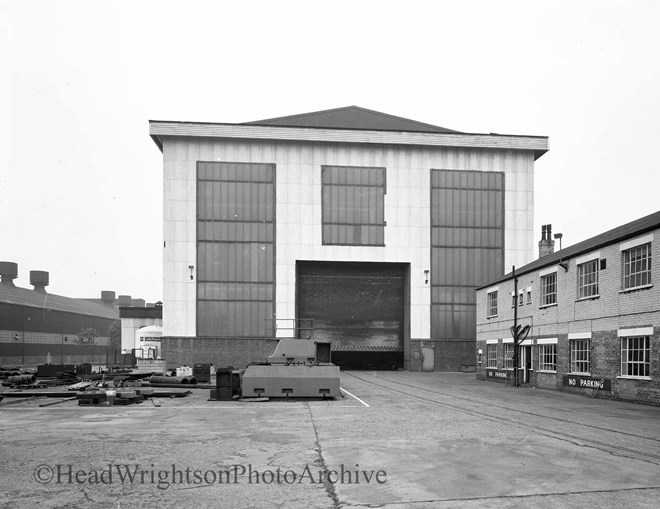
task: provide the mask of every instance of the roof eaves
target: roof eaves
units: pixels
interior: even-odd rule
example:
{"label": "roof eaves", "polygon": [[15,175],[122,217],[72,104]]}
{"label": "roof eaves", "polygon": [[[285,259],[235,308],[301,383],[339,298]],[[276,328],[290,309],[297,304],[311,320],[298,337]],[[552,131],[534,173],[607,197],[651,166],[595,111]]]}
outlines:
{"label": "roof eaves", "polygon": [[[659,211],[612,229],[556,252],[533,261],[516,269],[516,277],[536,271],[577,257],[610,245],[622,242],[653,230],[660,228],[660,211]],[[507,281],[513,278],[513,272],[509,272],[501,277],[475,289],[480,290],[490,287],[498,283]]]}

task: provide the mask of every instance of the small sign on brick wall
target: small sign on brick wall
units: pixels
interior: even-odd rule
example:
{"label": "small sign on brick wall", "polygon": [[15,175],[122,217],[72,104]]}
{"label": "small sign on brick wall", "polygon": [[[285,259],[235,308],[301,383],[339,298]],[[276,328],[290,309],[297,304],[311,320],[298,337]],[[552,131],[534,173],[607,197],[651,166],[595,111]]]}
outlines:
{"label": "small sign on brick wall", "polygon": [[505,382],[507,379],[507,370],[500,370],[492,368],[488,368],[490,369],[486,369],[486,379],[492,381],[501,382]]}
{"label": "small sign on brick wall", "polygon": [[588,376],[576,375],[563,375],[563,385],[567,387],[587,389],[595,389],[607,391],[611,391],[611,379],[602,379]]}

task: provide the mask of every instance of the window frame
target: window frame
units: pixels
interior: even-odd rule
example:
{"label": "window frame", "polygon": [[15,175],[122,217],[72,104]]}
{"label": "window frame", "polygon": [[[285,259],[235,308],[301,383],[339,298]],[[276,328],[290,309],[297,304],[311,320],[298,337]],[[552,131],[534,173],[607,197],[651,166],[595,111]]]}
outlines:
{"label": "window frame", "polygon": [[[541,293],[540,298],[540,307],[544,307],[556,305],[558,304],[557,284],[557,279],[558,271],[553,271],[546,274],[541,275],[540,280]],[[551,277],[554,281],[548,281]]]}
{"label": "window frame", "polygon": [[[569,362],[570,360],[569,368],[571,374],[582,374],[591,375],[591,338],[580,337],[569,339]],[[582,353],[584,358],[578,358],[577,353]],[[578,369],[586,366],[587,370]],[[583,348],[576,348],[580,346]]]}
{"label": "window frame", "polygon": [[[322,245],[332,246],[385,247],[385,197],[387,193],[387,171],[386,167],[341,165],[321,165],[321,225]],[[375,197],[368,194],[373,190]],[[367,197],[362,196],[366,191]],[[332,197],[336,198],[335,204]],[[364,219],[365,214],[369,219]]]}
{"label": "window frame", "polygon": [[486,368],[497,368],[497,343],[489,343],[486,345],[486,349],[487,357],[486,355],[487,364]]}
{"label": "window frame", "polygon": [[[557,343],[538,343],[538,352],[539,366],[538,371],[540,372],[557,373]],[[547,362],[549,357],[552,359],[552,362]],[[548,352],[549,347],[552,351]]]}
{"label": "window frame", "polygon": [[498,317],[498,289],[487,292],[487,299],[486,308],[487,318]]}
{"label": "window frame", "polygon": [[[650,358],[651,348],[650,341],[651,337],[648,335],[628,335],[624,336],[620,336],[620,378],[647,379],[651,379],[651,374],[650,369],[651,365]],[[642,352],[643,360],[630,360],[630,352]],[[627,370],[631,366],[643,367],[643,373],[632,374]],[[639,342],[640,340],[644,342],[643,348],[630,348],[630,342]],[[626,354],[627,360],[624,362],[624,351]],[[624,342],[626,347],[624,350]]]}
{"label": "window frame", "polygon": [[[650,241],[645,243],[627,248],[621,251],[621,291],[633,291],[635,290],[648,287],[652,285],[652,244]],[[634,264],[644,264],[645,268],[633,273],[628,272]],[[631,258],[634,252],[645,250],[644,257],[641,256],[636,259]],[[638,284],[630,284],[630,280],[638,277],[643,280],[646,275],[646,282],[643,281]]]}
{"label": "window frame", "polygon": [[503,349],[504,369],[511,371],[513,371],[514,367],[514,345],[512,341],[508,342],[503,342]]}
{"label": "window frame", "polygon": [[[600,257],[596,257],[577,264],[577,300],[581,300],[597,298],[599,297],[599,283],[600,261]],[[594,270],[587,272],[587,268],[593,268]]]}

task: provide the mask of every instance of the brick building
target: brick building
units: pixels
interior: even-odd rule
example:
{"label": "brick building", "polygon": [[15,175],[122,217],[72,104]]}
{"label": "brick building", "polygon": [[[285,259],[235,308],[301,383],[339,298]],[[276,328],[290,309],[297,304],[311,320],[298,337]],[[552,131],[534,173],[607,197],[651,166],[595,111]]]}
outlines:
{"label": "brick building", "polygon": [[660,286],[658,280],[660,241],[660,211],[554,253],[550,231],[544,231],[538,250],[544,256],[518,269],[477,289],[477,377],[487,380],[513,382],[514,342],[511,329],[514,323],[514,311],[520,327],[529,326],[529,334],[517,348],[519,383],[601,397],[656,404],[660,404]]}
{"label": "brick building", "polygon": [[332,360],[343,367],[394,367],[415,370],[457,370],[466,365],[474,366],[476,287],[503,274],[505,266],[527,263],[534,256],[533,214],[534,162],[547,151],[547,137],[465,133],[357,107],[350,107],[238,124],[150,121],[150,135],[163,154],[164,188],[164,280],[162,354],[170,366],[206,362],[240,367],[271,354],[277,337],[297,337],[332,341]]}

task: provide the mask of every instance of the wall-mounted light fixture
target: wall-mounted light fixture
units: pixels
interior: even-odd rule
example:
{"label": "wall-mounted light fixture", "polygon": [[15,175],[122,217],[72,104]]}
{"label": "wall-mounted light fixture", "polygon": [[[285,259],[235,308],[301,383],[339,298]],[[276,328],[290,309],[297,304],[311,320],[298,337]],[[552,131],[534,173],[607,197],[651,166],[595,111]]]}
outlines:
{"label": "wall-mounted light fixture", "polygon": [[425,277],[425,284],[428,284],[429,282],[429,277],[430,271],[429,269],[425,269],[424,271]]}
{"label": "wall-mounted light fixture", "polygon": [[188,267],[190,271],[190,280],[193,280],[194,265],[189,265]]}

